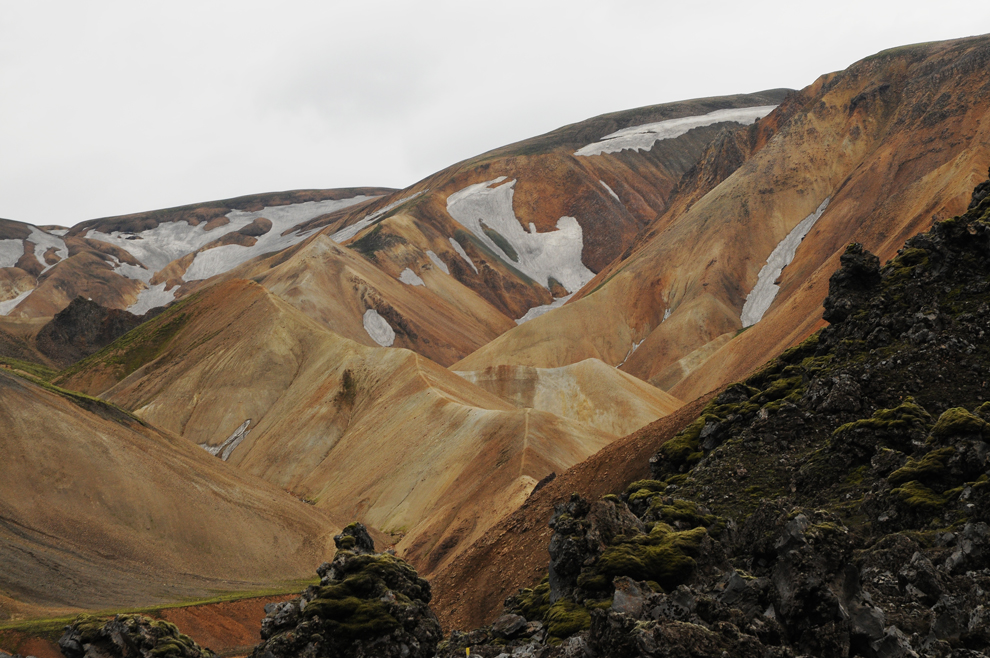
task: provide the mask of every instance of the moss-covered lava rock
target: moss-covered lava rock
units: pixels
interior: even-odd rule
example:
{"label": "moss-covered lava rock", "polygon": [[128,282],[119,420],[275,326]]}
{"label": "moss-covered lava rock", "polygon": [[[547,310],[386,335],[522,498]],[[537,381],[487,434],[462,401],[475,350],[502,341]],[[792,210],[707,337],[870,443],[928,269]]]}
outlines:
{"label": "moss-covered lava rock", "polygon": [[166,621],[152,619],[141,615],[117,615],[111,618],[101,618],[90,616],[81,616],[72,624],[68,626],[58,643],[65,658],[207,658],[215,655],[211,650],[202,648],[188,636],[179,632],[176,626]]}

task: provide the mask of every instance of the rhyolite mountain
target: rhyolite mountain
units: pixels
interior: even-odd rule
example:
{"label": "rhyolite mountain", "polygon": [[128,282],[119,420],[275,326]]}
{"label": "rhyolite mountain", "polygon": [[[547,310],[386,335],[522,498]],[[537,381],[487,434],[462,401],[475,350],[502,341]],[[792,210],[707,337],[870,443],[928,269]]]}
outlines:
{"label": "rhyolite mountain", "polygon": [[[259,491],[273,491],[296,524],[287,537],[326,536],[345,518],[391,534],[396,551],[437,584],[436,606],[444,623],[483,622],[513,589],[534,585],[547,563],[498,547],[509,526],[543,537],[546,518],[519,523],[516,510],[550,514],[549,495],[622,493],[631,471],[644,480],[648,465],[631,463],[652,437],[673,437],[695,418],[710,392],[738,380],[845,312],[841,295],[823,321],[820,307],[850,241],[887,261],[911,237],[965,210],[990,161],[990,90],[986,76],[990,39],[977,37],[885,51],[796,91],[778,90],[673,103],[605,115],[463,161],[403,190],[372,188],[274,193],[85,222],[70,229],[0,221],[0,361],[24,391],[2,419],[18,430],[3,436],[27,456],[6,466],[39,499],[60,490],[73,505],[51,505],[36,533],[70,548],[68,557],[24,562],[16,588],[3,586],[2,609],[98,605],[90,594],[62,601],[56,574],[116,573],[105,597],[125,602],[161,602],[170,592],[141,584],[185,562],[175,599],[213,581],[221,591],[309,576],[332,551],[326,540],[303,546],[264,525],[243,527],[273,541],[251,544],[241,567],[220,560],[242,536],[228,526],[256,510]],[[99,444],[111,435],[145,453],[153,444],[183,448],[157,450],[151,463],[120,464],[63,454]],[[777,464],[718,473],[725,496],[748,501],[750,483]],[[114,564],[148,532],[164,545],[150,565]],[[7,496],[5,516],[25,525],[37,512],[33,497]],[[207,533],[168,538],[183,522],[158,522],[167,507]],[[199,495],[211,477],[224,480],[223,505],[210,507]],[[681,435],[685,472],[708,455]],[[716,510],[705,497],[690,500],[720,518],[746,522],[739,510]],[[101,348],[115,333],[152,308],[154,316]],[[118,488],[153,481],[115,508]],[[85,463],[81,469],[50,469],[49,459]],[[769,381],[787,399],[792,374]],[[12,530],[3,549],[24,552],[22,539]],[[915,398],[934,420],[945,409]],[[148,474],[186,472],[193,487],[177,476],[161,480]],[[587,485],[564,491],[577,472]],[[137,522],[150,505],[151,531]]]}

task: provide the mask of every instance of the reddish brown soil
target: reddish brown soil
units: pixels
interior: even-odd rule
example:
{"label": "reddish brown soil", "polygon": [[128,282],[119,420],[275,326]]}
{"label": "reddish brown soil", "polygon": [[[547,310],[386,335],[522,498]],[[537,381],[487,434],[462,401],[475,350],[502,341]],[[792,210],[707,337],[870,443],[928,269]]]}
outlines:
{"label": "reddish brown soil", "polygon": [[61,651],[55,642],[43,638],[35,637],[19,631],[4,630],[0,632],[0,649],[7,652],[38,658],[62,658]]}
{"label": "reddish brown soil", "polygon": [[530,587],[537,583],[547,571],[549,561],[547,552],[551,531],[547,524],[555,504],[566,500],[573,491],[591,499],[623,490],[630,482],[649,476],[648,460],[660,446],[696,417],[715,392],[704,395],[675,412],[606,447],[587,460],[576,465],[533,494],[521,508],[492,528],[448,566],[439,571],[432,581],[434,596],[431,604],[446,633],[453,629],[469,630],[493,621],[501,612],[504,599],[523,587]]}
{"label": "reddish brown soil", "polygon": [[295,594],[245,599],[236,601],[168,609],[155,616],[175,624],[184,633],[191,637],[202,646],[210,648],[220,656],[228,656],[249,654],[254,646],[261,642],[260,631],[261,621],[265,616],[264,606],[269,603],[283,601],[295,598]]}

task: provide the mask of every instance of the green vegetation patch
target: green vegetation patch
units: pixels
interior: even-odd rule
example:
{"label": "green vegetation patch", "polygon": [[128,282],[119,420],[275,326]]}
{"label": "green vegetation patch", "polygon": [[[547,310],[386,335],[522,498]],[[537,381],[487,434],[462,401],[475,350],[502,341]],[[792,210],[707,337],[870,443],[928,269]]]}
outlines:
{"label": "green vegetation patch", "polygon": [[518,254],[506,238],[494,229],[481,222],[481,226],[486,235],[514,262],[519,262]]}
{"label": "green vegetation patch", "polygon": [[407,244],[406,239],[398,235],[383,231],[384,224],[380,223],[360,238],[351,242],[348,246],[362,255],[371,260],[375,260],[375,252],[384,251],[395,245]]}
{"label": "green vegetation patch", "polygon": [[563,639],[581,631],[590,629],[591,619],[589,610],[583,606],[567,599],[562,599],[551,605],[545,617],[550,644],[555,645],[560,643]]}
{"label": "green vegetation patch", "polygon": [[927,431],[932,425],[934,420],[926,410],[915,402],[913,398],[908,397],[899,405],[892,409],[879,409],[871,417],[844,424],[834,430],[833,435],[857,429],[864,429],[874,431],[905,432],[911,430]]}
{"label": "green vegetation patch", "polygon": [[4,367],[14,371],[18,371],[29,374],[38,379],[49,381],[57,375],[58,371],[47,366],[10,357],[0,356],[0,367]]}
{"label": "green vegetation patch", "polygon": [[912,481],[926,482],[930,483],[944,475],[946,471],[946,461],[956,452],[952,446],[931,451],[920,459],[909,459],[905,466],[894,471],[887,478],[892,487],[896,487]]}
{"label": "green vegetation patch", "polygon": [[928,512],[940,510],[962,490],[957,488],[940,495],[917,481],[911,481],[898,488],[893,489],[891,493],[895,495],[901,503],[912,509]]}
{"label": "green vegetation patch", "polygon": [[535,587],[522,589],[515,595],[506,600],[506,611],[523,616],[528,620],[543,621],[550,607],[550,596],[549,575],[546,575]]}
{"label": "green vegetation patch", "polygon": [[612,579],[618,576],[627,576],[638,581],[654,581],[666,590],[673,589],[687,580],[693,572],[696,564],[694,557],[698,555],[701,543],[708,531],[701,527],[679,532],[664,523],[656,523],[648,535],[643,534],[609,547],[602,553],[595,568],[596,572]]}
{"label": "green vegetation patch", "polygon": [[957,436],[980,435],[987,429],[987,422],[962,407],[955,407],[947,410],[941,415],[932,430],[931,434],[934,439],[942,440]]}

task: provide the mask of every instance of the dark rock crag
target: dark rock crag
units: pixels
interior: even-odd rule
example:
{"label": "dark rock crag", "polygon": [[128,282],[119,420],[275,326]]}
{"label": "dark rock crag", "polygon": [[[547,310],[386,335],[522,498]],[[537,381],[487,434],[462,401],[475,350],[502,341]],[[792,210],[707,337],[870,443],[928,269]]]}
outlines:
{"label": "dark rock crag", "polygon": [[68,306],[53,317],[37,334],[37,349],[61,367],[67,366],[98,351],[135,327],[156,315],[164,308],[153,309],[141,317],[123,310],[106,308],[82,297],[76,297]]}
{"label": "dark rock crag", "polygon": [[363,524],[353,523],[333,539],[338,549],[332,561],[319,566],[320,584],[311,586],[298,599],[268,606],[261,630],[263,642],[254,649],[251,658],[372,658],[427,658],[434,655],[442,635],[438,620],[428,606],[431,596],[430,585],[408,564],[390,553],[374,553],[374,543]]}
{"label": "dark rock crag", "polygon": [[81,617],[66,629],[58,644],[65,658],[211,658],[215,655],[212,651],[201,647],[189,637],[179,632],[173,624],[139,615],[117,615],[111,618]]}

